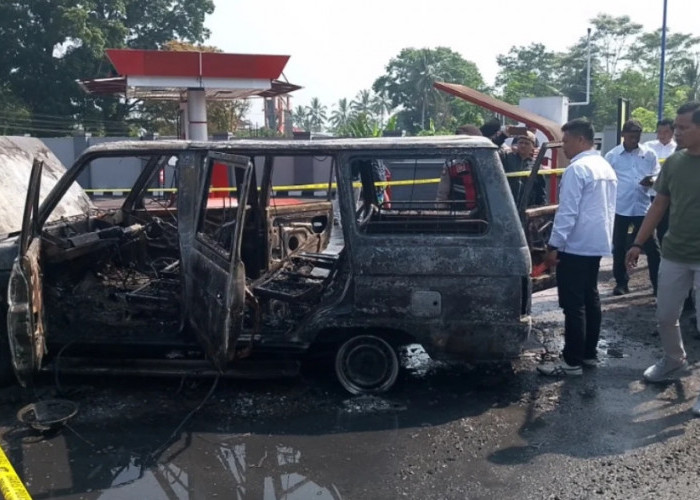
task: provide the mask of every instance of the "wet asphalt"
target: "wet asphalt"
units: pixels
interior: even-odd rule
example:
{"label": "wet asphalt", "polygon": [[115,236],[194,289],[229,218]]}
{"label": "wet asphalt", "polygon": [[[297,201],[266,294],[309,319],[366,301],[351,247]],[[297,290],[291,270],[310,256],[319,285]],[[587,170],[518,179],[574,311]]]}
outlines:
{"label": "wet asphalt", "polygon": [[[604,310],[600,367],[586,370],[583,377],[555,380],[536,375],[536,364],[553,358],[562,346],[562,320],[554,291],[543,291],[534,298],[535,335],[521,359],[511,365],[468,367],[432,362],[418,346],[410,346],[403,355],[404,369],[395,390],[382,397],[347,396],[325,370],[308,370],[295,379],[261,382],[220,380],[212,392],[212,379],[59,378],[60,395],[54,378],[42,379],[32,395],[13,388],[0,391],[0,430],[3,448],[34,498],[259,499],[457,499],[700,498],[700,418],[693,418],[689,410],[700,391],[700,339],[686,313],[681,324],[694,373],[675,383],[652,387],[641,381],[641,372],[661,354],[658,338],[654,336],[654,303],[645,268],[634,273],[629,296],[612,297],[609,267],[602,273],[600,286]],[[79,411],[64,428],[41,433],[17,421],[15,414],[27,402],[59,395],[79,404]]]}

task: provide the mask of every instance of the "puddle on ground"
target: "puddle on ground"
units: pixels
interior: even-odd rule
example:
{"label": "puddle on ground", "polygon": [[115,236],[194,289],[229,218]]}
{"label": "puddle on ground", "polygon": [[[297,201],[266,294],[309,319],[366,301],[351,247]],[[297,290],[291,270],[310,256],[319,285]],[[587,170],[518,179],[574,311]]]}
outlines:
{"label": "puddle on ground", "polygon": [[154,463],[140,456],[117,453],[112,455],[101,453],[70,452],[65,446],[54,446],[44,441],[47,453],[57,455],[46,461],[51,464],[50,473],[37,467],[28,481],[29,492],[36,498],[93,498],[104,500],[131,498],[147,498],[151,500],[182,500],[200,498],[287,500],[339,500],[343,497],[335,484],[316,479],[307,471],[315,466],[307,463],[301,449],[283,444],[272,444],[276,438],[243,434],[237,438],[229,436],[206,434],[191,434],[173,445]]}

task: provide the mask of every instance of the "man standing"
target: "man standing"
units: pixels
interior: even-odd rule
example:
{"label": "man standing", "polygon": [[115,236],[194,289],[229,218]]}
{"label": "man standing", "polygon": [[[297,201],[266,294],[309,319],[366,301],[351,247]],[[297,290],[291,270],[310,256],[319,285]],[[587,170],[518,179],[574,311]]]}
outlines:
{"label": "man standing", "polygon": [[[688,367],[679,324],[679,319],[683,303],[691,287],[700,288],[700,185],[700,102],[689,102],[678,108],[675,123],[675,135],[679,150],[667,159],[659,177],[654,185],[657,195],[626,257],[627,266],[635,266],[643,244],[650,238],[666,210],[670,208],[670,227],[665,239],[659,273],[659,293],[657,297],[657,318],[664,357],[645,371],[643,375],[648,382],[663,382],[679,378]],[[693,414],[700,416],[700,397],[693,407]],[[696,309],[700,310],[699,298],[696,293]]]}
{"label": "man standing", "polygon": [[647,141],[644,145],[652,149],[656,154],[659,161],[664,160],[674,153],[677,145],[673,137],[674,133],[674,124],[672,119],[665,118],[657,122],[657,127],[656,132],[657,136],[656,140]]}
{"label": "man standing", "polygon": [[[526,134],[515,137],[513,143],[516,147],[510,152],[499,149],[499,153],[506,173],[527,172],[531,170],[534,163],[534,155],[537,144],[535,134],[529,131]],[[540,206],[545,204],[545,182],[544,177],[538,175],[529,197],[528,206]],[[509,177],[508,180],[516,205],[519,205],[520,199],[522,195],[527,181],[527,177]]]}
{"label": "man standing", "polygon": [[[629,278],[625,265],[625,255],[627,250],[629,226],[633,226],[633,236],[636,234],[651,204],[650,188],[653,184],[653,180],[660,170],[656,155],[651,149],[639,144],[642,130],[641,124],[635,120],[628,120],[623,126],[622,131],[623,143],[614,148],[606,154],[605,159],[612,165],[618,180],[613,239],[613,273],[616,283],[613,295],[623,295],[629,292],[628,284]],[[660,259],[658,240],[653,236],[646,241],[644,247],[647,257],[650,280],[652,284],[654,295],[656,295],[658,270]]]}
{"label": "man standing", "polygon": [[559,201],[545,262],[550,267],[556,264],[557,283],[559,302],[565,317],[565,342],[562,362],[539,366],[538,370],[541,374],[551,376],[577,376],[582,374],[582,365],[597,366],[596,348],[599,338],[601,322],[601,310],[597,284],[601,256],[610,255],[614,218],[617,180],[612,166],[594,149],[594,129],[589,121],[576,118],[562,126],[564,153],[571,161],[561,178]]}
{"label": "man standing", "polygon": [[[644,145],[650,148],[655,152],[660,163],[664,162],[676,149],[676,143],[673,138],[674,132],[674,127],[673,120],[665,118],[657,122],[657,139],[644,143]],[[668,229],[668,210],[657,227],[656,232],[660,247],[663,242],[663,238]],[[650,193],[653,201],[655,193],[652,189]]]}

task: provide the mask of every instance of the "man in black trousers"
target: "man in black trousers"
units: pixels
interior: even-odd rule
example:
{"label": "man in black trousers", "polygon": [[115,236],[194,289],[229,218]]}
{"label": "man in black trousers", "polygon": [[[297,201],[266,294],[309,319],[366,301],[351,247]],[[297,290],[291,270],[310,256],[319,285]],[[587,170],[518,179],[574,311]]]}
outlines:
{"label": "man in black trousers", "polygon": [[[642,124],[635,120],[629,120],[623,124],[622,133],[623,142],[607,153],[605,157],[615,171],[618,180],[613,239],[613,273],[616,283],[613,294],[618,296],[629,293],[628,283],[629,278],[625,263],[625,258],[629,243],[628,238],[630,226],[635,237],[651,204],[651,187],[660,169],[656,154],[652,149],[640,143]],[[649,274],[654,294],[656,296],[658,271],[661,258],[658,240],[655,235],[644,243],[644,248],[647,258]]]}
{"label": "man in black trousers", "polygon": [[589,121],[577,118],[562,126],[564,153],[571,161],[561,178],[559,201],[545,262],[550,267],[556,265],[557,283],[559,302],[565,317],[565,343],[561,362],[538,366],[538,371],[544,376],[582,376],[582,366],[597,366],[596,352],[601,323],[601,309],[597,285],[601,257],[611,253],[617,182],[615,173],[610,165],[594,147],[594,129]]}

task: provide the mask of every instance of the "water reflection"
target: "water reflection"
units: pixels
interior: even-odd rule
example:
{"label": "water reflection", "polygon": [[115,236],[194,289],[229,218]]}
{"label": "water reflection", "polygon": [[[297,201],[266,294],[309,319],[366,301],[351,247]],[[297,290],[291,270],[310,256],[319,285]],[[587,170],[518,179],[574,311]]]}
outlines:
{"label": "water reflection", "polygon": [[[218,442],[203,438],[190,442],[190,446],[180,453],[176,452],[171,461],[146,468],[138,458],[132,456],[127,463],[110,469],[112,479],[111,488],[100,493],[98,497],[102,500],[129,498],[147,498],[155,500],[185,500],[216,497],[240,500],[254,499],[273,500],[341,500],[342,496],[333,484],[326,486],[319,484],[295,469],[302,465],[302,451],[280,444],[264,448],[261,455],[258,445],[250,451],[246,443],[226,441]],[[204,448],[194,442],[206,444]]]}

